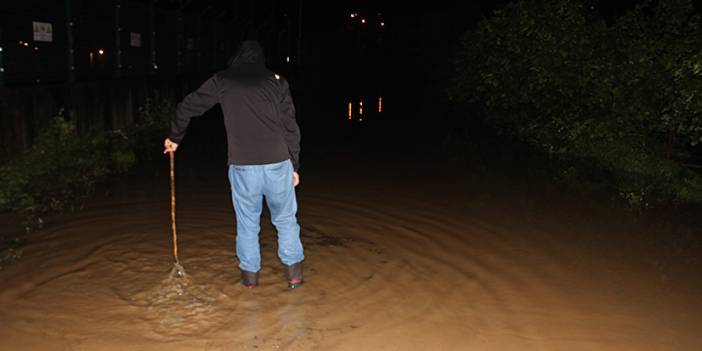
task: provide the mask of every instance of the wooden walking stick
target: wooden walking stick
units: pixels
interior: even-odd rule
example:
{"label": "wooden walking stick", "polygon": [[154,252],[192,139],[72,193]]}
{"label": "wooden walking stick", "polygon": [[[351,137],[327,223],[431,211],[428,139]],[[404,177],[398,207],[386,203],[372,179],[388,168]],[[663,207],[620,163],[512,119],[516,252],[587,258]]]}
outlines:
{"label": "wooden walking stick", "polygon": [[170,178],[171,200],[171,222],[173,241],[173,245],[174,267],[175,273],[179,276],[184,276],[185,272],[182,266],[180,265],[178,257],[177,235],[176,226],[176,217],[175,210],[176,206],[175,195],[175,187],[174,164],[174,152],[169,150],[170,164]]}

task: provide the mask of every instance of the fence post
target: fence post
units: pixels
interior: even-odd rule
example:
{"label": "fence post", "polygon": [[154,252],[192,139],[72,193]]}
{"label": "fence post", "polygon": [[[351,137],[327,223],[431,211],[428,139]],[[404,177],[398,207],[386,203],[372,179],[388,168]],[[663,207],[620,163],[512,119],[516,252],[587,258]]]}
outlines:
{"label": "fence post", "polygon": [[218,19],[222,16],[220,15],[221,16],[216,16],[213,22],[213,51],[212,55],[213,57],[212,64],[212,68],[214,71],[217,67],[217,62],[218,40]]}
{"label": "fence post", "polygon": [[4,76],[5,76],[3,60],[4,49],[2,45],[3,41],[2,29],[0,29],[0,87],[4,87]]}
{"label": "fence post", "polygon": [[196,37],[194,47],[196,51],[197,65],[197,70],[199,73],[202,69],[202,50],[203,44],[202,46],[203,41],[202,32],[202,13],[197,16]]}
{"label": "fence post", "polygon": [[178,11],[177,24],[178,28],[177,29],[178,33],[177,38],[177,73],[179,74],[183,72],[183,56],[184,36],[184,22],[183,18],[184,10],[184,0],[180,0],[180,5]]}
{"label": "fence post", "polygon": [[197,40],[196,44],[197,50],[197,68],[200,73],[203,69],[203,61],[202,57],[204,53],[203,51],[204,47],[203,24],[203,18],[212,8],[212,6],[208,6],[202,10],[198,16],[197,23]]}
{"label": "fence post", "polygon": [[150,3],[149,14],[150,12],[150,19],[149,23],[151,36],[150,39],[150,50],[151,48],[150,59],[151,63],[150,68],[150,73],[155,74],[158,68],[156,60],[156,38],[155,15],[155,4],[156,0],[151,0]]}
{"label": "fence post", "polygon": [[303,63],[303,58],[302,60],[303,52],[303,28],[302,24],[303,16],[303,0],[299,0],[298,15],[298,23],[297,54],[297,64],[301,67]]}
{"label": "fence post", "polygon": [[65,3],[66,33],[67,35],[67,80],[70,84],[75,81],[75,72],[74,51],[73,22],[72,17],[71,4],[71,0],[66,0]]}
{"label": "fence post", "polygon": [[120,0],[115,0],[115,76],[120,78],[121,74],[122,65],[121,58],[122,54],[121,45],[121,32],[122,30],[120,22],[120,15],[121,7]]}

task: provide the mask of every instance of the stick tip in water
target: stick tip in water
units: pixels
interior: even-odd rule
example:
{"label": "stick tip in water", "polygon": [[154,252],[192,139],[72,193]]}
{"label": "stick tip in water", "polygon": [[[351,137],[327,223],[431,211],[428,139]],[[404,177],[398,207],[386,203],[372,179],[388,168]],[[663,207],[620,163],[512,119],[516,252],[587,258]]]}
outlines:
{"label": "stick tip in water", "polygon": [[174,263],[174,265],[171,271],[171,276],[173,276],[181,278],[186,276],[186,274],[184,268],[178,263]]}

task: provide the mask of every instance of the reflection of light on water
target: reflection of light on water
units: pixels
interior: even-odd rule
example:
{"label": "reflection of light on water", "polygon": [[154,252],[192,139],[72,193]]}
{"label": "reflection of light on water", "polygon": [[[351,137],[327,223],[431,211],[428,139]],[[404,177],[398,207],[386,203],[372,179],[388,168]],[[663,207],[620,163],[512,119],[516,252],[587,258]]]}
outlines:
{"label": "reflection of light on water", "polygon": [[377,110],[374,104],[374,98],[370,98],[370,103],[367,105],[363,98],[356,102],[352,100],[347,102],[346,109],[346,117],[348,121],[353,121],[362,122],[364,119],[364,114],[369,114],[373,117],[377,113],[383,113],[384,108],[384,104],[382,96],[378,96],[377,99]]}

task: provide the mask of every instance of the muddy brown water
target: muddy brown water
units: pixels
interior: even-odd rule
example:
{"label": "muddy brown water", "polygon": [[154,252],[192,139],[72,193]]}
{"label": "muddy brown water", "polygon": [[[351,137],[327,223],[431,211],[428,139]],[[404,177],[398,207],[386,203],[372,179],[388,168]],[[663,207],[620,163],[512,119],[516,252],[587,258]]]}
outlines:
{"label": "muddy brown water", "polygon": [[224,171],[205,177],[183,177],[178,182],[178,227],[180,260],[188,274],[187,280],[169,277],[172,261],[167,180],[136,180],[116,189],[114,196],[96,201],[83,212],[55,219],[44,229],[32,235],[21,260],[0,272],[0,350],[526,350],[702,350],[702,309],[698,308],[702,291],[694,269],[682,266],[673,277],[666,278],[647,263],[648,248],[628,238],[631,229],[609,218],[594,220],[576,207],[560,207],[537,197],[526,200],[511,189],[470,184],[470,179],[445,177],[426,169],[390,168],[376,172],[359,172],[357,167],[322,167],[303,175],[298,192],[305,260],[306,286],[288,291],[276,253],[275,232],[266,216],[262,221],[261,239],[263,259],[260,286],[252,291],[239,285],[234,248],[235,224]]}

